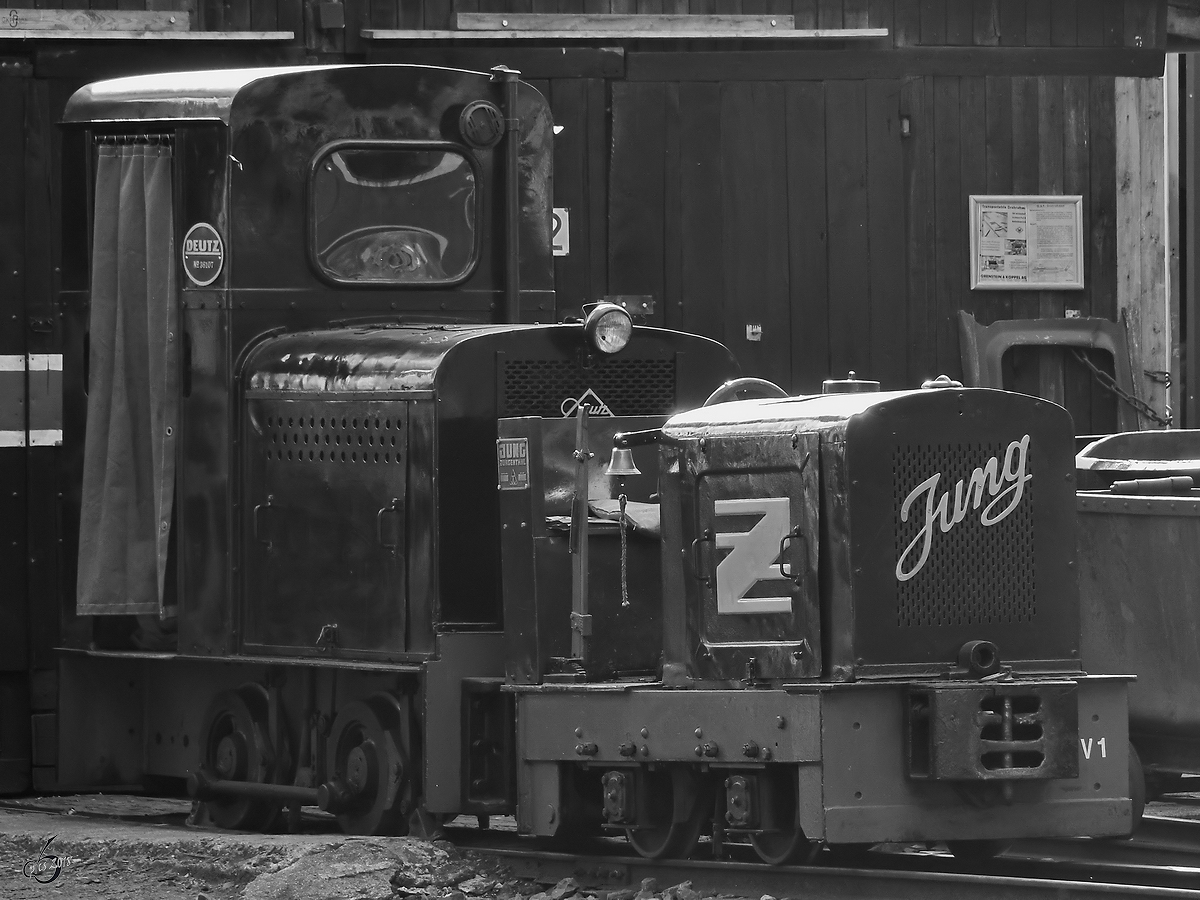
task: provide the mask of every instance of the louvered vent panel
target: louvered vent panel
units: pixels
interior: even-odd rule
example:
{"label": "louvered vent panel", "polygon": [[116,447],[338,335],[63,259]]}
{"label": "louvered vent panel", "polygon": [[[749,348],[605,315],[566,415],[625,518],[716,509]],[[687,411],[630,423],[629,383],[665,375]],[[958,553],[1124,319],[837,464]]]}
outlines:
{"label": "louvered vent panel", "polygon": [[[1014,511],[999,522],[985,527],[981,522],[981,512],[993,499],[985,490],[980,508],[969,504],[965,517],[944,534],[935,518],[928,559],[912,579],[897,582],[897,625],[901,627],[952,626],[1032,622],[1036,611],[1037,571],[1033,536],[1035,484],[1032,479],[1024,485],[1024,495]],[[955,510],[956,486],[962,480],[964,493],[974,470],[996,456],[1002,470],[1007,445],[963,444],[947,445],[907,445],[896,448],[894,458],[893,526],[895,559],[899,559],[926,524],[926,495],[921,495],[911,508],[907,522],[900,521],[901,506],[910,493],[934,474],[940,473],[933,495],[934,507],[945,493],[951,517]],[[907,559],[915,560],[922,546],[920,541]]]}
{"label": "louvered vent panel", "polygon": [[365,409],[355,412],[339,409],[337,415],[298,414],[284,409],[276,413],[269,413],[263,417],[263,434],[260,441],[268,462],[279,463],[358,464],[401,464],[404,443],[402,422],[386,417],[369,415]]}
{"label": "louvered vent panel", "polygon": [[555,417],[573,414],[575,406],[589,389],[594,396],[589,402],[604,404],[613,416],[666,415],[674,410],[676,381],[674,359],[612,359],[586,370],[567,360],[506,360],[504,366],[505,415]]}

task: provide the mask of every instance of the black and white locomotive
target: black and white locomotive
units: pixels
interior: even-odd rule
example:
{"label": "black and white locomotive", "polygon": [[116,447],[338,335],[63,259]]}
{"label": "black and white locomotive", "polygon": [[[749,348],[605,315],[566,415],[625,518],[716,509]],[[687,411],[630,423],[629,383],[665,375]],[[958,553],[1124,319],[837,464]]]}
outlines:
{"label": "black and white locomotive", "polygon": [[219,826],[262,829],[310,804],[334,812],[349,833],[399,833],[456,815],[515,815],[521,832],[547,836],[622,831],[643,856],[688,855],[705,834],[752,843],[763,860],[781,863],[823,843],[952,840],[969,849],[1023,835],[1107,835],[1130,831],[1125,678],[1086,675],[1080,661],[1074,534],[1073,428],[1065,410],[1039,399],[936,383],[924,390],[734,399],[747,387],[729,350],[706,338],[634,325],[619,304],[600,303],[575,322],[557,323],[550,247],[552,121],[543,97],[507,70],[484,74],[415,66],[348,66],[178,74],[107,81],[81,90],[67,107],[64,161],[88,170],[91,199],[63,221],[89,255],[87,299],[69,319],[67,438],[79,476],[79,593],[65,620],[59,675],[59,782],[76,786],[183,779]]}

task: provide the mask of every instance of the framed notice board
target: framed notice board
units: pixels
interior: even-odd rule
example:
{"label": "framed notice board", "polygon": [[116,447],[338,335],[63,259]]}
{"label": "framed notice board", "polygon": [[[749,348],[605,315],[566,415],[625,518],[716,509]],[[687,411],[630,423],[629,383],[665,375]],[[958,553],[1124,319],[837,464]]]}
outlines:
{"label": "framed notice board", "polygon": [[1082,196],[971,195],[970,200],[970,239],[971,289],[1054,290],[1083,288],[1083,251]]}

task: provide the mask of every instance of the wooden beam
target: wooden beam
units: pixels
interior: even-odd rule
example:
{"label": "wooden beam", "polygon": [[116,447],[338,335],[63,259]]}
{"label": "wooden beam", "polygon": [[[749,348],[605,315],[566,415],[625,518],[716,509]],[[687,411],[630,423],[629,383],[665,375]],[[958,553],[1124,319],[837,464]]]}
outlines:
{"label": "wooden beam", "polygon": [[360,33],[363,37],[377,41],[481,40],[534,40],[573,41],[596,40],[703,40],[726,39],[744,40],[821,41],[876,40],[888,37],[888,29],[802,29],[786,30],[771,29],[755,31],[718,32],[702,29],[664,31],[641,28],[637,30],[594,30],[564,31],[516,30],[484,31],[376,29],[365,29]]}
{"label": "wooden beam", "polygon": [[239,31],[229,32],[207,31],[124,31],[90,30],[76,31],[44,29],[40,30],[18,30],[0,29],[0,40],[72,41],[80,40],[93,41],[123,41],[230,42],[267,42],[292,41],[296,35],[290,31]]}
{"label": "wooden beam", "polygon": [[1182,106],[1180,68],[1180,58],[1172,53],[1167,58],[1164,107],[1166,143],[1166,205],[1168,321],[1167,345],[1171,387],[1168,393],[1170,406],[1174,413],[1174,424],[1183,426],[1181,315],[1183,293],[1181,260],[1182,242],[1180,131]]}
{"label": "wooden beam", "polygon": [[465,13],[457,13],[456,22],[458,30],[483,31],[600,32],[610,33],[659,31],[674,34],[699,31],[721,35],[796,30],[793,15],[699,15],[504,13]]}
{"label": "wooden beam", "polygon": [[58,31],[79,32],[92,31],[115,32],[162,32],[190,30],[191,14],[187,11],[82,10],[66,9],[43,10],[16,8],[0,8],[0,33],[38,31]]}
{"label": "wooden beam", "polygon": [[763,80],[798,81],[855,78],[900,78],[925,75],[939,76],[1090,75],[1161,77],[1166,56],[1163,51],[1116,48],[932,48],[916,47],[895,49],[867,49],[850,51],[784,50],[662,52],[632,51],[627,54],[627,76],[628,80],[665,81],[712,81]]}
{"label": "wooden beam", "polygon": [[[1200,423],[1200,355],[1195,349],[1200,347],[1200,299],[1200,265],[1200,163],[1195,152],[1187,152],[1183,161],[1182,178],[1184,191],[1181,230],[1184,241],[1182,251],[1185,262],[1185,278],[1182,301],[1187,330],[1179,335],[1180,339],[1191,351],[1185,354],[1183,410],[1182,427],[1195,429]],[[1184,146],[1194,148],[1200,140],[1200,75],[1192,65],[1185,65],[1183,90],[1180,98]]]}
{"label": "wooden beam", "polygon": [[[1144,373],[1170,371],[1169,348],[1169,311],[1166,280],[1165,210],[1163,93],[1161,79],[1123,79],[1117,79],[1115,99],[1117,150],[1117,259],[1119,315],[1128,323],[1130,358],[1135,394],[1162,415],[1169,401],[1163,385]],[[1142,416],[1139,424],[1143,429],[1157,427],[1154,422]]]}
{"label": "wooden beam", "polygon": [[521,70],[523,79],[623,79],[625,74],[624,49],[617,47],[590,48],[586,47],[556,48],[539,47],[483,46],[477,44],[465,47],[425,46],[399,46],[385,43],[367,44],[367,61],[374,63],[405,63],[459,68],[484,72],[497,65],[505,64]]}

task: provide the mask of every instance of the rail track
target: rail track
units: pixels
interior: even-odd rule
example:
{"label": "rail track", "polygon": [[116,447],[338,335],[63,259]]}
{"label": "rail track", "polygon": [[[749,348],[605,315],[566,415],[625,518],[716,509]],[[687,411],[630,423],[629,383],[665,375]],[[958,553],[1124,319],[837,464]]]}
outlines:
{"label": "rail track", "polygon": [[[1031,875],[980,874],[924,868],[855,868],[839,866],[794,866],[772,867],[759,863],[732,861],[690,861],[656,862],[638,858],[581,856],[541,851],[476,848],[503,861],[518,876],[549,883],[572,876],[583,886],[611,890],[637,885],[644,878],[654,878],[660,888],[690,880],[703,895],[722,894],[749,896],[803,897],[807,900],[850,898],[861,900],[1031,900],[1042,898],[1082,900],[1123,897],[1200,899],[1200,888],[1134,884],[1105,879],[1094,873],[1090,882],[1081,871],[1074,877],[1039,877]],[[998,869],[1007,864],[996,862]]]}
{"label": "rail track", "polygon": [[1152,816],[1134,838],[1111,840],[1021,841],[997,859],[970,867],[941,848],[895,846],[854,853],[823,851],[812,865],[773,867],[751,860],[739,845],[726,845],[723,860],[650,861],[627,855],[620,841],[596,841],[586,854],[552,852],[532,847],[512,834],[452,828],[448,836],[461,846],[504,862],[516,875],[549,884],[571,876],[582,886],[611,891],[637,885],[645,878],[654,878],[660,889],[688,880],[704,894],[817,898],[845,898],[893,900],[953,898],[957,900],[1120,897],[1200,899],[1200,823]]}
{"label": "rail track", "polygon": [[[821,851],[812,865],[772,867],[757,861],[747,846],[725,843],[721,860],[651,861],[628,855],[628,845],[617,839],[597,839],[583,852],[554,852],[517,835],[510,820],[495,820],[491,829],[468,827],[463,816],[446,828],[446,836],[463,849],[504,863],[515,876],[552,884],[571,876],[583,887],[611,891],[638,886],[643,879],[654,878],[660,890],[688,880],[705,896],[720,894],[757,898],[766,893],[779,898],[882,900],[1039,900],[1044,897],[1057,900],[1125,897],[1200,900],[1200,821],[1147,815],[1135,836],[1122,839],[1029,840],[1016,842],[1002,855],[983,864],[968,865],[937,846],[895,845],[856,851]],[[0,803],[10,809],[65,811],[98,819],[136,819],[149,823],[181,824],[187,801],[112,796],[31,798]],[[315,812],[306,816],[301,831],[337,830],[331,818]]]}
{"label": "rail track", "polygon": [[1087,840],[1083,839],[1026,841],[1017,842],[1004,855],[1005,859],[1063,862],[1114,869],[1177,869],[1190,873],[1200,887],[1200,820],[1185,820],[1160,816],[1146,816],[1133,836],[1121,839]]}

